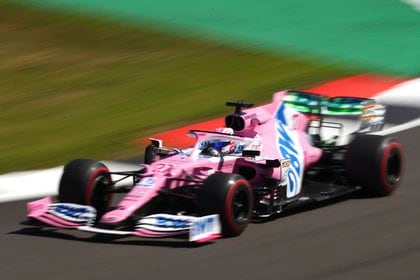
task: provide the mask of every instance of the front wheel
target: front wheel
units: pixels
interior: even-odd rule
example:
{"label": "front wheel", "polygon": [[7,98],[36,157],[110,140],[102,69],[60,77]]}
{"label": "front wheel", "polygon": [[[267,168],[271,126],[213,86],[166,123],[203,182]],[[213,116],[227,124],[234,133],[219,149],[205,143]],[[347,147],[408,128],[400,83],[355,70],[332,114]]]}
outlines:
{"label": "front wheel", "polygon": [[364,190],[374,196],[386,196],[391,194],[398,186],[401,179],[403,160],[401,145],[395,140],[391,138],[382,136],[360,134],[351,142],[349,148],[347,156],[347,167],[350,179],[353,184],[361,185]]}
{"label": "front wheel", "polygon": [[97,218],[99,219],[109,207],[111,202],[111,195],[112,181],[107,167],[103,164],[97,161],[88,159],[77,159],[70,162],[64,167],[64,171],[59,184],[59,189],[58,198],[60,202],[80,204],[93,206],[97,211]]}
{"label": "front wheel", "polygon": [[251,187],[247,180],[241,176],[236,174],[216,173],[211,175],[205,180],[201,189],[198,201],[198,214],[200,215],[219,214],[222,226],[222,232],[224,236],[237,236],[242,233],[250,222],[253,206],[253,196]]}

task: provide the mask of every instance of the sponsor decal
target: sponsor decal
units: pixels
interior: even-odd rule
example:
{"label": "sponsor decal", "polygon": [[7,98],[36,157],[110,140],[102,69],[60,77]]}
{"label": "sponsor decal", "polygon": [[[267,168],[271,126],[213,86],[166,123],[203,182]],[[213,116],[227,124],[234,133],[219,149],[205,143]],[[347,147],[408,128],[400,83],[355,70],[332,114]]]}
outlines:
{"label": "sponsor decal", "polygon": [[147,216],[139,220],[137,224],[136,228],[141,228],[159,232],[168,232],[175,231],[188,230],[191,225],[191,221],[193,217],[177,215],[165,214],[155,214],[153,215]]}
{"label": "sponsor decal", "polygon": [[297,114],[293,114],[292,119],[292,129],[296,130],[298,127],[300,123],[299,122],[299,115]]}
{"label": "sponsor decal", "polygon": [[67,203],[57,203],[55,204],[51,204],[48,211],[49,213],[68,221],[81,223],[92,224],[96,217],[96,209],[90,206]]}
{"label": "sponsor decal", "polygon": [[180,229],[189,227],[190,223],[191,222],[187,219],[176,219],[164,217],[156,217],[156,222],[157,226],[162,227],[169,228],[173,228]]}
{"label": "sponsor decal", "polygon": [[156,179],[152,177],[146,177],[144,178],[140,181],[140,182],[136,184],[136,187],[140,187],[149,188],[153,187],[155,185]]}
{"label": "sponsor decal", "polygon": [[211,216],[206,216],[198,218],[192,222],[192,224],[190,230],[190,241],[195,241],[209,237],[213,235],[216,235],[221,233],[221,228],[220,224],[219,217],[218,215],[209,215]]}
{"label": "sponsor decal", "polygon": [[219,217],[219,215],[212,215],[200,217],[168,214],[154,214],[145,217],[137,221],[136,230],[147,230],[151,232],[155,232],[157,235],[162,234],[166,236],[185,234],[189,234],[189,241],[199,241],[205,239],[217,237],[221,232],[221,227]]}
{"label": "sponsor decal", "polygon": [[281,167],[284,168],[289,168],[290,166],[290,160],[288,159],[286,160],[282,160],[281,163]]}
{"label": "sponsor decal", "polygon": [[277,123],[276,128],[278,139],[278,148],[281,155],[283,159],[290,159],[290,167],[288,170],[288,184],[287,197],[291,197],[296,195],[299,193],[301,185],[303,169],[303,156],[299,146],[296,145],[300,142],[297,135],[296,136],[296,131],[291,130],[289,126],[289,119],[293,117],[292,112],[288,112],[288,109],[283,102],[277,111],[276,115]]}
{"label": "sponsor decal", "polygon": [[377,103],[372,103],[370,104],[364,103],[363,112],[361,116],[361,124],[360,129],[367,129],[372,132],[375,131],[381,130],[385,124],[385,119],[386,107]]}
{"label": "sponsor decal", "polygon": [[242,153],[243,149],[244,151],[245,144],[243,143],[238,143],[240,144],[236,145],[236,147],[234,151],[235,154],[238,154]]}

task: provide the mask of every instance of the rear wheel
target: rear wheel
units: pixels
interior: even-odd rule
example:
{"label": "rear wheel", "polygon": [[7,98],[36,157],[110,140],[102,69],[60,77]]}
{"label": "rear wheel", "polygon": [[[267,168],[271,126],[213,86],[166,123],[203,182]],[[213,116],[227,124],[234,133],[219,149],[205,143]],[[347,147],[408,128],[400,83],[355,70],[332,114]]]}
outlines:
{"label": "rear wheel", "polygon": [[203,183],[198,201],[198,209],[199,215],[219,214],[222,226],[222,232],[224,236],[237,236],[242,233],[250,222],[253,206],[253,198],[251,186],[246,179],[239,175],[235,174],[216,173],[209,176]]}
{"label": "rear wheel", "polygon": [[93,206],[97,211],[97,218],[99,219],[103,215],[110,205],[111,201],[111,194],[110,190],[112,186],[112,181],[107,167],[103,164],[97,161],[88,159],[77,159],[70,162],[64,167],[64,171],[60,181],[58,198],[60,202],[72,203]]}
{"label": "rear wheel", "polygon": [[371,135],[359,134],[352,142],[349,147],[347,159],[347,165],[350,179],[353,184],[361,185],[365,191],[375,196],[383,196],[390,195],[398,186],[401,180],[402,168],[402,149],[400,144],[395,140],[391,138],[375,135]]}

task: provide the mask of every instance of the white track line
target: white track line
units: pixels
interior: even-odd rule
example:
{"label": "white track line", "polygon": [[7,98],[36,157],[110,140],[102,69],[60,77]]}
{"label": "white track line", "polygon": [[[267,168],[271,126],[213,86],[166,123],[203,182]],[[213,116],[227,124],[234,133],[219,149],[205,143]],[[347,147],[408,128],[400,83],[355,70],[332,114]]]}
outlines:
{"label": "white track line", "polygon": [[[420,109],[420,79],[415,79],[404,82],[378,94],[375,98],[378,102],[385,105],[389,105],[405,107],[418,108]],[[400,132],[420,126],[420,117],[415,119],[403,124],[390,127],[378,132],[372,133],[376,135],[388,135]]]}
{"label": "white track line", "polygon": [[418,118],[416,119],[411,121],[400,125],[393,126],[384,130],[373,133],[372,134],[385,136],[388,135],[393,134],[407,130],[420,126],[420,118]]}
{"label": "white track line", "polygon": [[[30,171],[16,172],[0,175],[0,203],[3,202],[28,199],[51,195],[56,195],[58,192],[58,186],[64,168],[61,166],[49,169]],[[123,171],[136,170],[140,169],[138,165],[111,161],[104,161],[104,163],[111,171]],[[131,178],[126,179],[131,181]]]}
{"label": "white track line", "polygon": [[62,172],[62,167],[51,168],[51,169],[31,171],[21,172],[16,172],[0,175],[0,202],[4,202],[17,200],[21,200],[50,195],[57,193],[57,188]]}
{"label": "white track line", "polygon": [[416,108],[420,108],[420,79],[415,79],[405,82],[401,83],[385,91],[378,93],[375,100],[382,104],[387,105]]}

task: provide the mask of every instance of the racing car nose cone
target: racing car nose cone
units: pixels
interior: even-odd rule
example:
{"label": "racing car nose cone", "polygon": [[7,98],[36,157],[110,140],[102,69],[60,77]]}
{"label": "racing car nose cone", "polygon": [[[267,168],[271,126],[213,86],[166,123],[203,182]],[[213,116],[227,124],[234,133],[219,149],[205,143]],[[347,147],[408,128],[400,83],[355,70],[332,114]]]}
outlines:
{"label": "racing car nose cone", "polygon": [[107,213],[101,218],[101,222],[104,223],[112,223],[112,224],[121,222],[122,221],[127,217],[127,214],[122,211],[117,209],[118,210],[114,210]]}
{"label": "racing car nose cone", "polygon": [[115,219],[116,221],[118,217],[114,216],[110,216],[106,218],[106,221],[111,222],[115,221]]}

